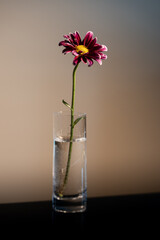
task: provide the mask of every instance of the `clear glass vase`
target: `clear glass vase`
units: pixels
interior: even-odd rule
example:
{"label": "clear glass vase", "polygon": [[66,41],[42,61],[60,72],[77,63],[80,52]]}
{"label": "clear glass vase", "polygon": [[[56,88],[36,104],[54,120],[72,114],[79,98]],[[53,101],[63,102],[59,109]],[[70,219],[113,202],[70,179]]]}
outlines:
{"label": "clear glass vase", "polygon": [[52,203],[54,211],[71,213],[74,212],[82,212],[86,210],[87,194],[87,182],[86,175],[87,177],[86,166],[87,162],[86,153],[86,114],[75,113],[72,117],[70,111],[62,112],[54,113],[54,121],[53,126],[54,132],[53,161],[53,188]]}

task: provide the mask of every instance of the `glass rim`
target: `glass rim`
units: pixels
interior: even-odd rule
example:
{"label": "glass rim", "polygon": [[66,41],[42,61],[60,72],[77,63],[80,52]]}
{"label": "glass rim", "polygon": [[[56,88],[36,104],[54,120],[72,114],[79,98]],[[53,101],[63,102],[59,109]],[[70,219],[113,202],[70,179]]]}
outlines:
{"label": "glass rim", "polygon": [[[69,111],[65,110],[63,111],[53,112],[53,115],[56,116],[63,116],[70,117],[71,115],[71,111],[67,110]],[[80,116],[78,117],[85,116],[85,118],[87,114],[86,113],[78,112],[74,112],[74,116]]]}

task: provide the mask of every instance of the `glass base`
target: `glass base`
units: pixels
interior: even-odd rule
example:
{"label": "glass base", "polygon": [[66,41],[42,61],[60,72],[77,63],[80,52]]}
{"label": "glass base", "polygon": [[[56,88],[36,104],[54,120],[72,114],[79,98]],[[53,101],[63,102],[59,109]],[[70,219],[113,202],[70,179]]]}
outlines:
{"label": "glass base", "polygon": [[52,201],[52,205],[53,209],[57,212],[68,213],[73,213],[84,212],[86,209],[86,197],[83,192],[83,194],[76,195],[72,196],[68,196],[58,197],[55,195],[53,197]]}

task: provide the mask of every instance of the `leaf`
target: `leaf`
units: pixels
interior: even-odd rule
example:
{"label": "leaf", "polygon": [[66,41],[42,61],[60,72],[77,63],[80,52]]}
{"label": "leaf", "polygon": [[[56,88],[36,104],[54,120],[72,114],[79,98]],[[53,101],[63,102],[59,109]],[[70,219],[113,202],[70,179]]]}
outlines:
{"label": "leaf", "polygon": [[74,121],[73,127],[74,126],[83,118],[85,117],[80,117],[78,118]]}
{"label": "leaf", "polygon": [[71,106],[64,100],[62,100],[62,103],[67,106],[67,107],[71,109]]}

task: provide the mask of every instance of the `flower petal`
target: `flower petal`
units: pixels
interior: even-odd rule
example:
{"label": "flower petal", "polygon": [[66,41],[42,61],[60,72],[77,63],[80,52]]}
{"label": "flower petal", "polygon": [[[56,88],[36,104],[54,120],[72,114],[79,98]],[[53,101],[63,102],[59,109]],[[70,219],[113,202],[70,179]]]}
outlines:
{"label": "flower petal", "polygon": [[80,35],[78,31],[75,32],[75,37],[77,41],[77,45],[81,45],[81,39]]}
{"label": "flower petal", "polygon": [[88,44],[89,46],[91,39],[92,41],[93,33],[94,32],[89,31],[88,31],[85,36],[84,40],[83,41],[84,46],[88,47]]}
{"label": "flower petal", "polygon": [[67,53],[72,52],[72,49],[68,48],[65,48],[62,52],[62,53],[67,54]]}
{"label": "flower petal", "polygon": [[70,33],[70,38],[71,36],[70,40],[72,44],[77,45],[77,41],[76,34],[74,33]]}
{"label": "flower petal", "polygon": [[90,52],[88,55],[89,58],[93,58],[94,60],[99,59],[101,59],[101,55],[97,52]]}
{"label": "flower petal", "polygon": [[93,38],[95,39],[91,40],[88,46],[88,50],[89,49],[93,48],[96,43],[97,39],[98,38]]}
{"label": "flower petal", "polygon": [[69,36],[70,34],[70,40],[72,40],[73,42],[74,38],[74,33],[70,33]]}
{"label": "flower petal", "polygon": [[76,65],[80,62],[80,60],[79,56],[75,56],[74,61],[73,59],[73,64]]}
{"label": "flower petal", "polygon": [[72,53],[74,56],[79,56],[79,55],[76,50],[73,50]]}
{"label": "flower petal", "polygon": [[95,59],[101,66],[102,64],[102,60],[100,59]]}
{"label": "flower petal", "polygon": [[108,48],[104,45],[102,45],[102,49],[99,51],[108,51]]}
{"label": "flower petal", "polygon": [[88,67],[91,67],[93,64],[93,60],[88,58],[87,57],[88,64],[89,62]]}
{"label": "flower petal", "polygon": [[98,53],[101,55],[101,59],[107,59],[107,55],[104,54],[100,52]]}
{"label": "flower petal", "polygon": [[64,46],[65,47],[70,46],[68,47],[73,47],[73,43],[72,45],[69,41],[65,40],[66,41],[61,41],[59,44],[59,46]]}
{"label": "flower petal", "polygon": [[64,46],[65,41],[61,41],[61,43],[60,41],[58,45],[61,46],[63,45]]}
{"label": "flower petal", "polygon": [[84,55],[81,57],[81,61],[86,64],[87,63],[87,59]]}
{"label": "flower petal", "polygon": [[103,46],[98,44],[94,46],[93,47],[93,51],[101,51],[102,47]]}
{"label": "flower petal", "polygon": [[63,35],[64,38],[69,39],[70,39],[70,36],[68,35]]}

